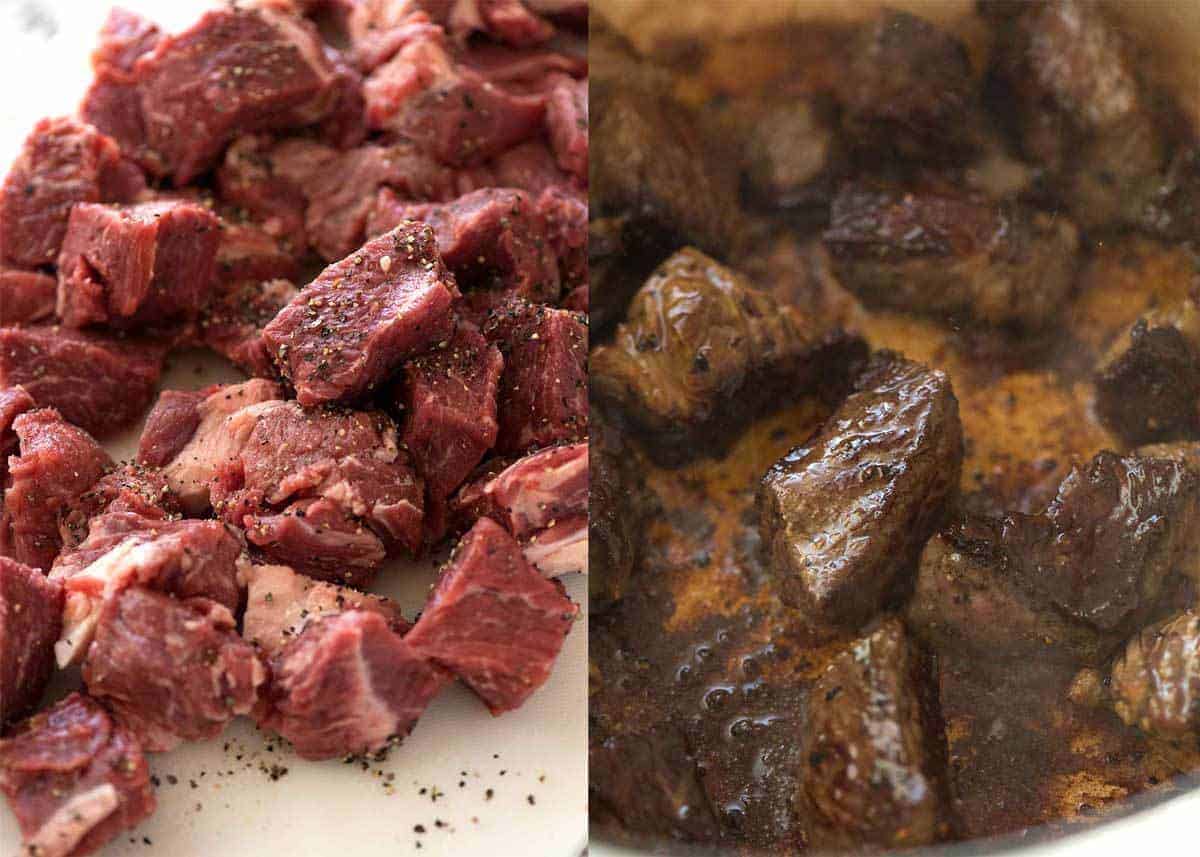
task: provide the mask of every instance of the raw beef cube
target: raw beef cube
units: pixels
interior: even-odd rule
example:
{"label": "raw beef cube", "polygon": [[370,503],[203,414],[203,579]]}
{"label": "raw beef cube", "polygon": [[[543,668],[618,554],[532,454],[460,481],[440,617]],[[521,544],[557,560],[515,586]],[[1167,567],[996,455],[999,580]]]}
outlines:
{"label": "raw beef cube", "polygon": [[0,556],[0,730],[10,721],[36,707],[54,670],[53,646],[60,632],[63,597],[61,585],[46,578],[39,570]]}
{"label": "raw beef cube", "polygon": [[127,166],[122,163],[121,152],[116,142],[92,126],[71,118],[42,119],[26,139],[23,148],[0,188],[0,262],[22,267],[36,267],[55,264],[72,206],[82,202],[127,202],[140,188],[131,187]]}
{"label": "raw beef cube", "polygon": [[110,511],[133,512],[143,517],[163,519],[179,515],[178,500],[170,490],[165,477],[160,471],[130,462],[103,476],[77,499],[60,519],[59,529],[64,549],[74,549],[88,537],[91,521]]}
{"label": "raw beef cube", "polygon": [[301,758],[317,760],[381,752],[401,742],[410,732],[427,705],[446,682],[445,675],[401,639],[378,613],[353,609],[311,625],[281,649],[271,663],[271,680],[267,689],[267,711],[259,723],[291,741]]}
{"label": "raw beef cube", "polygon": [[500,428],[496,448],[501,454],[519,454],[556,443],[574,441],[586,436],[588,411],[587,358],[588,335],[585,321],[569,311],[513,300],[504,304],[490,314],[484,327],[484,335],[499,346],[506,360],[501,382],[499,413]]}
{"label": "raw beef cube", "polygon": [[329,266],[264,328],[264,339],[303,406],[351,400],[370,392],[405,360],[451,335],[454,324],[452,304],[458,293],[455,282],[438,255],[433,231],[427,226],[408,223],[374,239],[341,261]]}
{"label": "raw beef cube", "polygon": [[40,409],[23,414],[14,420],[13,427],[19,439],[19,455],[9,458],[9,478],[0,519],[0,551],[23,563],[45,571],[50,568],[61,548],[60,522],[70,508],[113,464],[112,460],[93,438],[81,429],[68,423],[53,409]]}
{"label": "raw beef cube", "polygon": [[324,498],[297,500],[276,514],[268,510],[243,517],[247,540],[272,561],[291,564],[317,577],[349,586],[364,587],[370,584],[376,572],[387,556],[388,550],[379,536],[336,502]]}
{"label": "raw beef cube", "polygon": [[225,287],[240,284],[248,280],[260,281],[276,279],[293,280],[301,274],[300,258],[289,250],[285,242],[279,241],[255,223],[222,217],[220,221],[219,239],[215,257],[215,272],[218,283]]}
{"label": "raw beef cube", "polygon": [[[230,145],[216,174],[217,187],[222,201],[243,211],[271,236],[282,242],[285,249],[295,254],[302,252],[308,242],[304,230],[307,200],[301,185],[275,173],[271,150],[276,142],[269,134],[242,135]],[[291,147],[311,147],[312,152],[320,155],[305,172],[316,172],[317,165],[332,160],[337,154],[319,143],[296,140]]]}
{"label": "raw beef cube", "polygon": [[519,707],[546,679],[579,610],[556,582],[545,579],[526,561],[517,542],[497,523],[484,517],[463,537],[414,628],[404,638],[413,651],[430,658],[457,675],[484,701],[494,716]]}
{"label": "raw beef cube", "polygon": [[47,325],[17,328],[0,328],[0,387],[22,385],[40,406],[57,408],[65,419],[101,438],[137,420],[149,405],[161,372],[167,346],[161,343],[74,330]]}
{"label": "raw beef cube", "polygon": [[434,21],[446,27],[451,35],[464,42],[475,33],[482,33],[494,39],[519,47],[541,44],[554,37],[555,29],[551,24],[536,14],[521,0],[462,0],[458,3],[449,4],[436,0],[422,0],[417,4],[432,16]]}
{"label": "raw beef cube", "polygon": [[151,53],[139,59],[134,69],[139,82],[147,137],[152,148],[162,156],[166,169],[178,186],[186,185],[215,162],[226,144],[241,132],[301,126],[320,120],[332,108],[335,74],[324,54],[316,29],[291,14],[267,7],[253,9],[224,8],[208,12],[189,30],[163,39]]}
{"label": "raw beef cube", "polygon": [[93,640],[83,665],[82,676],[90,694],[106,703],[137,736],[146,752],[169,751],[184,740],[205,740],[217,736],[234,716],[250,713],[257,699],[258,689],[266,680],[265,668],[251,645],[238,636],[234,619],[228,608],[203,598],[182,600],[135,586],[107,602],[100,615]]}
{"label": "raw beef cube", "polygon": [[5,485],[9,456],[18,449],[19,441],[13,426],[15,419],[22,414],[35,408],[37,404],[23,387],[14,386],[12,387],[0,387],[0,487]]}
{"label": "raw beef cube", "polygon": [[79,857],[97,851],[123,831],[134,827],[154,812],[156,804],[143,751],[134,735],[112,719],[106,710],[89,697],[76,693],[21,724],[9,738],[0,741],[0,791],[6,796],[19,825],[25,854],[41,857]]}
{"label": "raw beef cube", "polygon": [[[577,289],[588,285],[588,223],[589,211],[586,197],[558,186],[544,189],[538,199],[537,205],[545,221],[549,243],[558,259],[564,289]],[[585,301],[582,311],[586,314],[587,308]]]}
{"label": "raw beef cube", "polygon": [[286,279],[273,279],[264,281],[256,280],[239,282],[223,289],[205,311],[200,323],[202,340],[205,345],[228,359],[251,376],[270,379],[278,374],[262,335],[262,330],[297,293],[296,287]]}
{"label": "raw beef cube", "polygon": [[441,505],[472,471],[495,442],[498,430],[496,396],[503,363],[501,353],[473,327],[463,324],[445,346],[406,363],[402,382],[398,385],[397,400],[403,412],[400,440],[412,454],[417,468],[425,481],[428,506]]}
{"label": "raw beef cube", "polygon": [[35,271],[0,268],[0,326],[10,326],[38,321],[54,315],[56,284],[54,277]]}
{"label": "raw beef cube", "polygon": [[585,315],[589,314],[589,286],[585,284],[577,287],[565,296],[561,303],[562,308]]}
{"label": "raw beef cube", "polygon": [[536,204],[524,191],[486,188],[465,195],[450,203],[421,204],[403,201],[387,187],[379,191],[368,227],[369,234],[379,234],[407,220],[423,221],[435,230],[439,254],[463,287],[495,288],[538,302],[554,302],[560,294],[558,265],[549,245],[545,222]]}
{"label": "raw beef cube", "polygon": [[549,188],[566,185],[572,183],[572,176],[561,169],[546,141],[541,138],[535,138],[505,151],[488,163],[493,172],[494,186],[522,189],[536,196]]}
{"label": "raw beef cube", "polygon": [[64,552],[55,563],[50,576],[64,585],[65,597],[62,632],[55,649],[59,666],[80,662],[86,654],[105,603],[131,586],[145,586],[184,598],[201,597],[217,602],[232,611],[238,608],[240,597],[236,563],[243,549],[242,542],[223,523],[212,520],[170,520],[112,509],[90,522],[88,536],[75,549]]}
{"label": "raw beef cube", "polygon": [[333,106],[328,115],[319,125],[318,136],[324,141],[340,149],[347,149],[362,144],[367,134],[365,118],[365,101],[362,89],[363,83],[362,75],[339,50],[327,44],[324,48],[327,59],[334,71],[333,94]]}
{"label": "raw beef cube", "polygon": [[404,635],[411,627],[402,615],[398,605],[390,599],[307,577],[286,566],[278,565],[250,565],[242,568],[242,576],[247,585],[246,609],[243,619],[243,636],[267,654],[275,654],[311,624],[352,609],[377,613],[385,619],[396,633]]}
{"label": "raw beef cube", "polygon": [[214,275],[216,252],[221,238],[218,218],[205,208],[190,202],[159,201],[127,206],[80,204],[73,207],[58,262],[57,313],[65,325],[77,328],[95,324],[137,329],[193,318],[208,299]]}
{"label": "raw beef cube", "polygon": [[560,74],[555,80],[548,99],[546,122],[552,146],[559,166],[586,181],[588,177],[588,81],[574,79]]}
{"label": "raw beef cube", "polygon": [[497,472],[486,472],[463,488],[456,500],[456,517],[466,520],[466,526],[485,516],[501,524],[522,546],[526,559],[548,577],[575,571],[588,571],[589,451],[587,441],[573,445],[548,448],[523,458]]}

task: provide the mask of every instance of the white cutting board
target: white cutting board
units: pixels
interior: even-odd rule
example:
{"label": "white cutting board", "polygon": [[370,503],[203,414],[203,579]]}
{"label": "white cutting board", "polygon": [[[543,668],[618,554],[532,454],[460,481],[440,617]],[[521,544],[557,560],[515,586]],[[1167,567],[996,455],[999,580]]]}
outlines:
{"label": "white cutting board", "polygon": [[[578,574],[564,579],[571,596],[583,609],[547,684],[519,710],[495,719],[465,688],[455,684],[434,700],[406,742],[387,761],[367,769],[338,762],[313,763],[300,760],[241,719],[220,738],[151,757],[151,770],[159,779],[157,813],[130,835],[119,837],[103,853],[106,857],[160,855],[175,857],[306,857],[400,855],[477,857],[577,857],[586,846],[586,738],[587,660],[586,581]],[[0,172],[5,171],[29,128],[42,116],[73,112],[90,78],[87,58],[109,4],[101,0],[0,0],[0,79],[7,81],[0,99]],[[198,352],[176,355],[163,379],[163,388],[188,389],[244,378],[221,359]],[[421,608],[435,573],[431,566],[396,563],[381,570],[375,590],[397,599],[410,617]],[[122,0],[121,6],[147,15],[168,30],[184,28],[211,4],[196,0]],[[20,849],[16,822],[6,806],[0,808],[0,857],[15,857]],[[107,444],[115,458],[129,458],[136,447],[137,430]]]}

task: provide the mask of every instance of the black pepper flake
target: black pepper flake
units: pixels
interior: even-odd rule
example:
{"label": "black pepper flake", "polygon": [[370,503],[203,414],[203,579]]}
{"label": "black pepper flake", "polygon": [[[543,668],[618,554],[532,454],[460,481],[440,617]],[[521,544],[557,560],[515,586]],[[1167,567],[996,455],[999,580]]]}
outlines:
{"label": "black pepper flake", "polygon": [[527,796],[527,802],[531,805],[535,805],[536,803],[535,797],[532,793]]}

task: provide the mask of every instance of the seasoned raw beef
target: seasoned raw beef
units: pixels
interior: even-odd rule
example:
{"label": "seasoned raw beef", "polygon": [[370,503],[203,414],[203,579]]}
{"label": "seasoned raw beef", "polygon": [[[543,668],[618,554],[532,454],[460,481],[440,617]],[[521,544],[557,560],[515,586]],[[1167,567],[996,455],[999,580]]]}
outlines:
{"label": "seasoned raw beef", "polygon": [[555,302],[560,294],[558,265],[548,239],[546,223],[536,202],[523,191],[488,187],[469,193],[449,203],[407,203],[385,186],[379,193],[368,226],[368,235],[380,234],[407,220],[423,221],[435,230],[438,250],[444,262],[454,273],[461,288],[493,288],[541,303]]}
{"label": "seasoned raw beef", "polygon": [[57,312],[64,325],[76,328],[94,324],[139,330],[194,318],[210,296],[220,235],[218,218],[207,209],[192,202],[160,201],[127,206],[77,204],[72,210],[58,262]]}
{"label": "seasoned raw beef", "polygon": [[13,427],[19,440],[19,455],[9,458],[9,478],[0,519],[0,551],[23,563],[45,571],[50,568],[62,546],[60,525],[69,510],[113,464],[112,460],[93,438],[81,429],[67,422],[53,409],[41,409],[22,414],[14,420]]}
{"label": "seasoned raw beef", "polygon": [[[302,252],[308,243],[304,232],[306,197],[302,186],[274,172],[271,148],[276,142],[269,134],[247,134],[236,139],[226,150],[223,162],[215,173],[219,197],[224,203],[242,210],[267,233],[283,242],[285,247],[293,253]],[[322,154],[323,158],[333,159],[334,153],[321,144],[311,143],[313,150]],[[293,145],[304,145],[300,140]]]}
{"label": "seasoned raw beef", "polygon": [[[546,224],[548,239],[551,247],[558,259],[564,290],[586,288],[589,281],[588,256],[588,223],[589,211],[586,195],[580,195],[576,190],[554,186],[544,189],[538,199],[537,204]],[[568,295],[563,304],[567,309],[577,309],[566,302],[572,298]],[[587,307],[585,300],[582,310],[586,315]]]}
{"label": "seasoned raw beef", "polygon": [[314,28],[290,14],[265,6],[254,9],[223,8],[208,12],[189,30],[163,39],[151,53],[139,59],[134,69],[139,82],[147,138],[152,148],[163,158],[165,170],[182,187],[214,163],[225,145],[240,132],[300,126],[322,119],[333,106],[334,74]]}
{"label": "seasoned raw beef", "polygon": [[39,272],[0,267],[0,326],[23,324],[42,320],[54,314],[56,283],[53,277]]}
{"label": "seasoned raw beef", "polygon": [[266,669],[251,645],[239,637],[233,616],[227,608],[205,598],[180,599],[134,586],[108,601],[102,610],[81,672],[90,695],[103,701],[137,735],[145,752],[169,751],[184,740],[205,740],[215,737],[235,715],[249,714],[257,699],[258,689],[266,680]]}
{"label": "seasoned raw beef", "polygon": [[159,470],[129,462],[104,475],[70,505],[69,509],[60,519],[59,527],[64,549],[73,549],[83,542],[89,533],[91,522],[108,511],[134,512],[144,517],[163,519],[176,516],[180,513],[177,498],[170,490],[165,477]]}
{"label": "seasoned raw beef", "polygon": [[161,372],[166,344],[139,339],[127,339],[47,325],[17,328],[0,328],[0,387],[22,385],[40,406],[56,408],[69,421],[100,437],[104,436],[137,420],[149,405]]}
{"label": "seasoned raw beef", "polygon": [[489,314],[484,329],[485,337],[498,345],[505,359],[499,398],[499,432],[496,448],[502,454],[519,454],[556,443],[574,441],[586,435],[588,414],[587,358],[588,334],[585,320],[571,312],[511,299]]}
{"label": "seasoned raw beef", "polygon": [[215,274],[218,282],[223,289],[249,280],[296,279],[301,272],[300,257],[287,241],[277,239],[255,223],[231,215],[220,218],[220,237],[215,258]]}
{"label": "seasoned raw beef", "polygon": [[388,554],[381,538],[336,502],[322,498],[297,500],[278,513],[268,511],[244,518],[247,540],[273,561],[294,565],[320,578],[333,580],[349,586],[367,586]]}
{"label": "seasoned raw beef", "polygon": [[40,120],[26,139],[23,148],[0,188],[0,263],[23,267],[36,267],[55,264],[72,206],[81,202],[130,202],[145,186],[138,186],[139,174],[121,159],[121,150],[113,140],[92,126],[71,118],[55,118]]}
{"label": "seasoned raw beef", "polygon": [[446,676],[405,642],[379,613],[353,609],[311,625],[281,649],[271,662],[271,679],[266,692],[267,705],[259,724],[287,738],[302,758],[316,760],[375,753],[400,743],[410,732],[428,703],[446,682]]}
{"label": "seasoned raw beef", "polygon": [[0,790],[6,797],[21,829],[24,853],[41,857],[81,857],[96,851],[127,829],[133,828],[155,811],[156,803],[142,749],[133,733],[113,720],[106,710],[92,699],[76,692],[51,708],[22,723],[10,737],[0,741]]}
{"label": "seasoned raw beef", "polygon": [[371,391],[406,360],[449,336],[453,328],[452,303],[458,294],[455,282],[439,258],[433,231],[427,226],[408,223],[374,239],[341,261],[329,266],[264,328],[264,339],[303,406],[353,400]]}
{"label": "seasoned raw beef", "polygon": [[579,610],[556,582],[545,579],[525,560],[519,544],[497,523],[484,517],[463,537],[414,628],[404,637],[412,650],[439,663],[463,680],[496,715],[519,707],[546,679]]}
{"label": "seasoned raw beef", "polygon": [[297,293],[295,286],[285,279],[243,281],[224,287],[205,311],[200,322],[201,337],[205,345],[228,359],[251,376],[270,379],[278,374],[262,335],[262,330]]}
{"label": "seasoned raw beef", "polygon": [[19,440],[13,426],[15,419],[23,413],[36,408],[36,403],[24,388],[20,386],[0,387],[0,491],[5,484],[9,456],[18,450]]}
{"label": "seasoned raw beef", "polygon": [[588,83],[586,79],[576,80],[565,75],[558,75],[549,94],[546,121],[554,153],[559,166],[586,181],[588,177]]}
{"label": "seasoned raw beef", "polygon": [[0,731],[15,718],[23,715],[37,705],[53,672],[54,664],[53,646],[60,632],[63,598],[62,587],[38,570],[0,555]]}
{"label": "seasoned raw beef", "polygon": [[548,188],[573,184],[573,177],[558,166],[555,156],[547,141],[539,137],[525,142],[505,151],[489,162],[487,166],[492,172],[495,186],[521,189],[535,195],[540,194]]}

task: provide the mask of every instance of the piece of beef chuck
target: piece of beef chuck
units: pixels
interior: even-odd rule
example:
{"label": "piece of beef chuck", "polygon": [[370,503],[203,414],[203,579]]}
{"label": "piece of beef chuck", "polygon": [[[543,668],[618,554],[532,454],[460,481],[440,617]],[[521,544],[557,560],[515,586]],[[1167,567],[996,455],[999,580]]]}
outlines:
{"label": "piece of beef chuck", "polygon": [[258,689],[266,680],[265,668],[251,645],[238,636],[234,619],[228,608],[203,598],[179,600],[162,593],[134,586],[108,601],[102,610],[81,672],[89,693],[106,704],[137,735],[145,752],[164,752],[187,740],[206,740],[217,736],[234,716],[250,713],[257,699]]}
{"label": "piece of beef chuck", "polygon": [[109,511],[132,512],[147,518],[165,519],[178,516],[180,512],[177,499],[171,491],[164,475],[160,471],[133,463],[127,463],[105,474],[75,500],[61,517],[59,527],[64,549],[73,549],[87,539],[92,521]]}
{"label": "piece of beef chuck", "polygon": [[449,337],[453,329],[452,303],[459,294],[453,278],[439,258],[433,230],[423,224],[406,223],[370,241],[342,261],[329,266],[270,322],[263,332],[264,340],[286,378],[294,385],[300,404],[309,405],[352,400],[368,393],[410,357]]}
{"label": "piece of beef chuck", "polygon": [[228,359],[252,377],[275,378],[278,372],[262,334],[263,329],[299,292],[290,281],[284,279],[256,280],[234,282],[220,289],[214,301],[205,309],[199,322],[202,341],[209,348]]}
{"label": "piece of beef chuck", "polygon": [[878,355],[856,382],[855,389],[817,435],[782,458],[764,476],[759,493],[760,531],[783,602],[802,610],[815,627],[853,631],[908,587],[921,547],[943,521],[948,505],[957,494],[963,454],[963,438],[957,402],[946,374],[887,352]]}
{"label": "piece of beef chuck", "polygon": [[40,321],[54,315],[55,310],[55,297],[57,285],[54,277],[39,272],[0,267],[0,326],[10,326]]}
{"label": "piece of beef chuck", "polygon": [[1197,436],[1200,432],[1200,312],[1194,299],[1190,298],[1177,304],[1153,309],[1135,323],[1127,337],[1119,337],[1096,368],[1096,409],[1106,425],[1130,444],[1148,443]]}
{"label": "piece of beef chuck", "polygon": [[682,249],[665,262],[637,293],[612,342],[593,351],[591,383],[599,399],[616,404],[645,430],[648,441],[672,461],[696,454],[733,432],[723,430],[788,396],[834,388],[854,362],[867,356],[864,342],[819,314],[809,314],[804,308],[778,303],[772,295],[754,288],[745,277],[692,248]]}
{"label": "piece of beef chuck", "polygon": [[135,827],[154,812],[156,804],[146,760],[135,736],[112,718],[100,704],[85,695],[75,693],[19,725],[10,736],[0,741],[0,791],[6,796],[21,831],[24,853],[41,857],[78,857],[98,851],[124,831]]}
{"label": "piece of beef chuck", "polygon": [[[303,188],[284,176],[276,175],[272,157],[273,137],[267,134],[246,134],[236,139],[227,149],[222,163],[215,173],[219,199],[224,203],[243,211],[268,234],[284,243],[284,248],[297,255],[308,245],[305,230],[305,210],[307,201]],[[324,146],[312,143],[311,152],[320,154],[319,163],[334,159],[335,153]]]}
{"label": "piece of beef chuck", "polygon": [[508,299],[489,313],[483,326],[484,336],[499,347],[504,357],[504,370],[501,376],[498,412],[499,429],[495,449],[503,455],[518,455],[552,444],[575,441],[586,436],[588,413],[587,361],[588,333],[585,319],[569,311],[530,303],[519,299]]}
{"label": "piece of beef chuck", "polygon": [[447,676],[391,629],[384,617],[369,610],[351,609],[308,626],[295,638],[282,647],[271,661],[271,677],[258,718],[261,726],[279,733],[292,744],[300,757],[315,760],[380,753],[400,743],[410,732],[430,701],[447,682]]}
{"label": "piece of beef chuck", "polygon": [[11,721],[33,709],[40,700],[54,669],[54,644],[60,633],[63,596],[61,585],[49,579],[40,571],[0,555],[0,731]]}
{"label": "piece of beef chuck", "polygon": [[233,611],[238,609],[241,594],[235,564],[243,549],[242,541],[221,522],[212,520],[178,519],[169,520],[111,508],[90,522],[88,535],[76,548],[62,552],[49,575],[63,584],[65,596],[62,633],[55,649],[60,667],[83,661],[106,603],[132,586],[143,586],[184,598],[202,597]]}
{"label": "piece of beef chuck", "polygon": [[367,227],[368,235],[378,235],[407,220],[423,221],[435,230],[439,254],[454,273],[461,288],[488,288],[519,296],[538,303],[554,303],[561,293],[558,264],[550,245],[546,222],[535,200],[523,191],[501,188],[486,188],[474,191],[448,203],[416,203],[404,201],[386,186],[380,190]]}
{"label": "piece of beef chuck", "polygon": [[207,12],[188,30],[162,39],[150,53],[140,58],[135,67],[148,143],[161,158],[165,173],[173,177],[178,187],[188,183],[214,163],[227,143],[241,132],[294,127],[314,123],[334,107],[335,73],[325,54],[316,28],[286,12],[265,5],[254,9],[224,8]]}
{"label": "piece of beef chuck", "polygon": [[588,252],[588,234],[589,208],[586,196],[558,186],[544,188],[537,200],[537,206],[545,221],[550,248],[558,259],[560,278],[564,292],[569,293],[561,304],[566,308],[587,313],[588,307],[586,301],[582,308],[569,304],[571,294],[577,294],[581,288],[586,295],[589,281]]}
{"label": "piece of beef chuck", "polygon": [[207,209],[191,202],[164,201],[125,206],[78,204],[72,209],[58,262],[57,314],[65,325],[77,328],[95,324],[134,329],[161,327],[194,318],[210,296],[220,235],[218,218]]}
{"label": "piece of beef chuck", "polygon": [[1113,708],[1125,723],[1152,735],[1178,739],[1200,734],[1200,706],[1196,701],[1200,696],[1200,613],[1185,612],[1141,631],[1131,639],[1112,667],[1109,688]]}
{"label": "piece of beef chuck", "polygon": [[838,850],[870,846],[885,849],[927,845],[943,837],[945,831],[945,755],[943,729],[928,659],[908,636],[901,621],[891,618],[836,657],[812,688],[802,737],[805,765],[798,801],[809,828],[809,843],[820,849]]}
{"label": "piece of beef chuck", "polygon": [[144,188],[144,181],[135,167],[123,160],[116,142],[92,126],[71,118],[41,119],[30,133],[0,188],[0,263],[27,268],[53,265],[58,256],[72,206],[78,203],[129,202]]}
{"label": "piece of beef chuck", "polygon": [[588,178],[589,144],[588,79],[577,80],[565,75],[556,75],[548,97],[546,123],[552,147],[558,164],[562,169],[573,173],[585,182]]}
{"label": "piece of beef chuck", "polygon": [[836,270],[843,283],[865,301],[876,305],[943,316],[970,318],[986,324],[1040,328],[1052,322],[1065,301],[1073,280],[1078,242],[1077,232],[1068,220],[934,182],[911,187],[874,181],[849,183],[836,194],[824,240],[834,258]]}
{"label": "piece of beef chuck", "polygon": [[556,581],[545,580],[525,558],[517,541],[492,519],[482,517],[460,541],[415,626],[404,638],[412,650],[450,670],[477,694],[495,716],[517,708],[544,683],[579,610]]}
{"label": "piece of beef chuck", "polygon": [[160,342],[133,338],[120,338],[48,325],[0,328],[0,387],[22,386],[40,406],[55,408],[69,421],[100,438],[137,421],[149,405],[162,370],[167,345]]}
{"label": "piece of beef chuck", "polygon": [[49,571],[63,544],[60,527],[68,512],[113,464],[112,459],[88,433],[65,421],[54,409],[40,409],[24,413],[14,420],[13,427],[19,441],[19,454],[9,459],[9,474],[3,497],[3,508],[0,512],[0,553],[43,571]]}
{"label": "piece of beef chuck", "polygon": [[290,247],[291,241],[277,239],[252,221],[241,218],[236,212],[227,212],[220,220],[220,236],[214,264],[217,283],[222,289],[249,280],[262,281],[274,279],[295,280],[301,273],[300,257]]}
{"label": "piece of beef chuck", "polygon": [[19,449],[19,439],[13,427],[14,422],[18,416],[37,407],[33,399],[24,388],[19,386],[0,387],[0,492],[6,484],[9,456]]}

